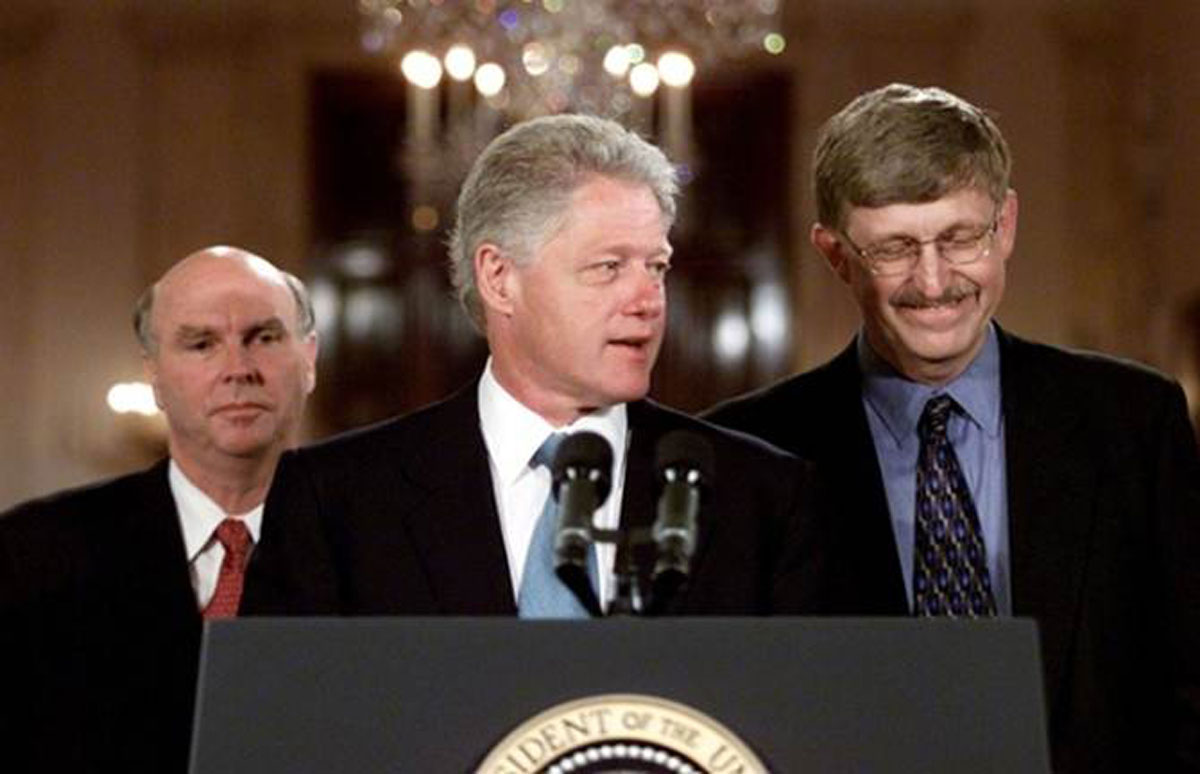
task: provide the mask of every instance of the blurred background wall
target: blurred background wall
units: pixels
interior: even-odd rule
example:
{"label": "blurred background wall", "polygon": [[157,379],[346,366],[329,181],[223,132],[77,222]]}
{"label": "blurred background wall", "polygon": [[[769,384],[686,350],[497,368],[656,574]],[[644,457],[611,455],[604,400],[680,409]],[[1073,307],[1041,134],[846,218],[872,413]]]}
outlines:
{"label": "blurred background wall", "polygon": [[[0,509],[36,494],[135,468],[162,452],[159,420],[111,412],[104,401],[112,384],[140,378],[141,364],[128,319],[139,292],[179,257],[214,242],[242,245],[311,280],[323,299],[325,351],[309,432],[314,437],[424,403],[454,388],[478,369],[483,350],[446,295],[440,266],[449,206],[437,201],[432,220],[415,217],[400,163],[388,166],[403,138],[404,91],[393,69],[363,50],[355,0],[6,0],[0,30]],[[1178,376],[1196,399],[1200,317],[1200,156],[1194,145],[1200,134],[1200,4],[1190,0],[907,0],[788,0],[782,5],[787,51],[716,74],[698,73],[694,94],[697,170],[676,235],[679,269],[672,274],[672,321],[654,395],[689,410],[821,361],[843,347],[856,328],[856,309],[806,241],[814,212],[807,180],[815,131],[825,118],[857,93],[892,81],[942,85],[995,112],[1015,154],[1021,208],[1018,241],[1000,321],[1013,331],[1064,346],[1087,347],[1138,359]]]}

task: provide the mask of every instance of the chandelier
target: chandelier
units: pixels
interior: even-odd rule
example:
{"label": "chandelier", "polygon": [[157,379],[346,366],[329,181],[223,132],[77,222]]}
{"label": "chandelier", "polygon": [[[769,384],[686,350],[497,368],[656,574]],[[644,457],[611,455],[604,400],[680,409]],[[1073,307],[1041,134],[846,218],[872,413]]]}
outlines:
{"label": "chandelier", "polygon": [[503,125],[535,116],[567,111],[582,112],[613,118],[646,134],[655,134],[669,156],[686,167],[691,155],[691,86],[693,79],[730,61],[758,53],[781,54],[787,43],[778,30],[780,0],[357,0],[363,23],[361,42],[366,51],[390,58],[408,83],[408,132],[404,161],[418,190],[446,177],[455,177]]}
{"label": "chandelier", "polygon": [[650,98],[661,86],[685,88],[697,72],[754,52],[781,53],[787,44],[778,30],[779,0],[359,0],[364,25],[362,42],[367,51],[394,56],[407,80],[423,88],[434,89],[444,76],[459,82],[472,82],[477,92],[489,105],[516,120],[570,109],[619,119],[635,109],[636,98]]}

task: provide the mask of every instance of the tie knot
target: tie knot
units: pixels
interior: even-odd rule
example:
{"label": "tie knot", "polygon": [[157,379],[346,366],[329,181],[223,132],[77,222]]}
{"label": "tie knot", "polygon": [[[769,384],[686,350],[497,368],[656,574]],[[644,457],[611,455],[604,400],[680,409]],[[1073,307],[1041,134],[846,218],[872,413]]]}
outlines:
{"label": "tie knot", "polygon": [[950,415],[958,409],[958,404],[948,395],[943,394],[931,398],[926,404],[918,424],[918,434],[923,441],[932,438],[944,438],[946,434],[947,423]]}
{"label": "tie knot", "polygon": [[566,434],[557,432],[550,434],[533,455],[530,462],[530,467],[534,469],[544,466],[548,468],[552,466],[553,461],[558,448],[566,437]]}
{"label": "tie knot", "polygon": [[239,559],[243,558],[247,554],[251,541],[251,534],[242,519],[226,518],[216,527],[215,536],[217,540],[229,554]]}

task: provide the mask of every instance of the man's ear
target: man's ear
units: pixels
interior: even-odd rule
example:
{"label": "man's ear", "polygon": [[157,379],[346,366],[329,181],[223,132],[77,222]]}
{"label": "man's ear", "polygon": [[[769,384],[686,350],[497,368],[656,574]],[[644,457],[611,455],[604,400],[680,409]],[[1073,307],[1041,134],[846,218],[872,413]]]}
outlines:
{"label": "man's ear", "polygon": [[483,243],[477,249],[474,255],[475,280],[480,300],[484,309],[504,316],[512,313],[515,276],[514,265],[511,259],[505,256],[495,244]]}
{"label": "man's ear", "polygon": [[1016,236],[1019,206],[1017,193],[1014,189],[1009,189],[1001,206],[998,216],[998,227],[997,242],[993,249],[999,256],[1005,263],[1013,251]]}
{"label": "man's ear", "polygon": [[836,233],[819,222],[812,226],[810,234],[810,240],[819,253],[825,258],[831,268],[843,282],[850,283],[849,257]]}
{"label": "man's ear", "polygon": [[319,338],[317,332],[313,331],[305,335],[301,343],[304,366],[304,386],[306,394],[311,394],[316,387],[316,365],[319,349]]}
{"label": "man's ear", "polygon": [[165,411],[165,408],[159,391],[158,378],[158,368],[155,356],[143,351],[142,360],[142,368],[145,381],[150,385],[153,391],[155,402],[159,409]]}

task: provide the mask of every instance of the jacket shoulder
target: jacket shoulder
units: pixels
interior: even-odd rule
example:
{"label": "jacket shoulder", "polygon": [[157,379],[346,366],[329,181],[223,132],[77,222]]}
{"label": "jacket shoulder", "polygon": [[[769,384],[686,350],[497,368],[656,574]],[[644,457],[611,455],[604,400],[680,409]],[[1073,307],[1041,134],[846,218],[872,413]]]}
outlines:
{"label": "jacket shoulder", "polygon": [[1128,407],[1127,400],[1144,400],[1158,396],[1174,398],[1183,393],[1176,380],[1151,366],[1125,358],[1087,350],[1061,348],[1008,335],[1003,348],[1001,364],[1003,378],[1036,379],[1049,398],[1061,393],[1075,402],[1116,405],[1124,412]]}
{"label": "jacket shoulder", "polygon": [[701,414],[701,418],[717,425],[750,434],[787,449],[796,449],[795,427],[811,429],[825,426],[830,420],[830,407],[844,405],[846,395],[857,393],[859,378],[852,346],[832,360],[808,371],[788,377],[759,389],[717,404]]}
{"label": "jacket shoulder", "polygon": [[39,527],[54,521],[66,524],[82,518],[89,518],[127,508],[145,497],[149,488],[159,486],[169,492],[166,475],[166,460],[148,469],[62,490],[23,502],[0,514],[0,528],[10,531]]}
{"label": "jacket shoulder", "polygon": [[22,503],[0,516],[0,587],[0,607],[10,606],[17,600],[27,601],[52,590],[63,591],[78,582],[83,589],[94,582],[97,567],[121,567],[120,553],[124,541],[141,539],[129,531],[130,524],[147,516],[156,516],[173,507],[164,461],[149,470],[58,492]]}
{"label": "jacket shoulder", "polygon": [[657,427],[655,431],[659,437],[673,431],[687,431],[703,438],[712,446],[715,454],[723,459],[733,457],[746,462],[752,468],[757,465],[797,464],[798,458],[792,453],[744,430],[719,425],[703,417],[697,417],[645,400],[643,411],[655,412]]}
{"label": "jacket shoulder", "polygon": [[457,441],[463,434],[478,430],[478,412],[473,383],[442,400],[425,406],[404,415],[393,417],[320,440],[300,449],[299,454],[325,465],[357,464],[372,460],[385,453],[424,451],[432,447]]}

